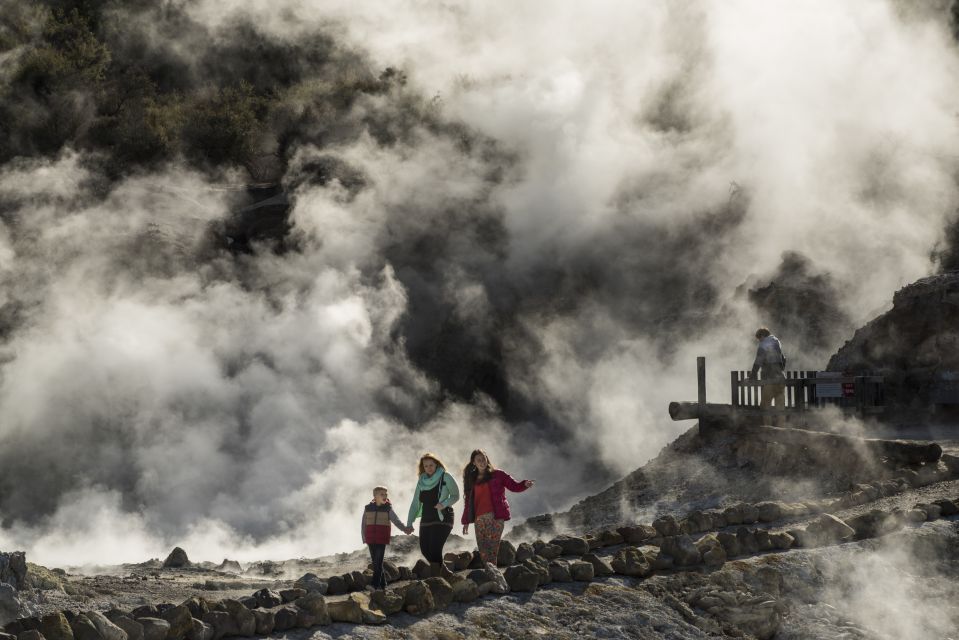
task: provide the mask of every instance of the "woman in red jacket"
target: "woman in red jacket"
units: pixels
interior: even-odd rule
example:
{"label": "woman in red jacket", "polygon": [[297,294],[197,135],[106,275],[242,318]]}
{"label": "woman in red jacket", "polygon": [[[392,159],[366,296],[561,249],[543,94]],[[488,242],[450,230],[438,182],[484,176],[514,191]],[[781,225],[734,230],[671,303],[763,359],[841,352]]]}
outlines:
{"label": "woman in red jacket", "polygon": [[463,535],[468,534],[469,524],[474,523],[478,550],[484,563],[496,565],[500,541],[506,521],[510,519],[510,510],[505,494],[506,489],[515,492],[521,492],[533,486],[534,481],[528,480],[518,482],[505,472],[495,469],[484,451],[477,449],[472,452],[470,461],[463,470],[465,505],[461,521],[463,525]]}

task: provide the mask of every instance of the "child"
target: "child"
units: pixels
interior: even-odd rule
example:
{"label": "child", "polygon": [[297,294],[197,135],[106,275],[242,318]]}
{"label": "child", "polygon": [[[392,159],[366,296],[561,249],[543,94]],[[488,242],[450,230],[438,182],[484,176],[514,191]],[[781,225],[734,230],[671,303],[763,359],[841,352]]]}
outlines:
{"label": "child", "polygon": [[383,571],[383,565],[386,546],[390,543],[391,529],[391,522],[406,534],[412,533],[414,528],[405,526],[395,513],[389,500],[387,487],[378,486],[373,489],[373,500],[365,507],[361,527],[362,541],[369,546],[373,568],[373,575],[371,585],[373,589],[386,589],[386,581]]}

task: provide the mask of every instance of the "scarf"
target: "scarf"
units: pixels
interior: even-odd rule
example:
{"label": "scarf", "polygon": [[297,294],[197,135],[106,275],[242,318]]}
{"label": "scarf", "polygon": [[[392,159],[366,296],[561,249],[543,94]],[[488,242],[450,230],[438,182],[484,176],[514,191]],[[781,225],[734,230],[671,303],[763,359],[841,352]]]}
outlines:
{"label": "scarf", "polygon": [[417,485],[417,490],[421,492],[431,490],[439,484],[444,474],[444,469],[439,466],[432,476],[429,476],[424,473],[419,478]]}

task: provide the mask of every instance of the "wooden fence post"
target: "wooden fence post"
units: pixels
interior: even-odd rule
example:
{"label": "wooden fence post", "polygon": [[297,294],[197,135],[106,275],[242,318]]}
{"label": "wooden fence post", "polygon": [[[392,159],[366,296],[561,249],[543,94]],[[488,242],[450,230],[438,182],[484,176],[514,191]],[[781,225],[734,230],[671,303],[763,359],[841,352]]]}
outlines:
{"label": "wooden fence post", "polygon": [[697,373],[698,395],[698,403],[701,409],[703,409],[706,403],[706,387],[705,364],[705,357],[697,357]]}

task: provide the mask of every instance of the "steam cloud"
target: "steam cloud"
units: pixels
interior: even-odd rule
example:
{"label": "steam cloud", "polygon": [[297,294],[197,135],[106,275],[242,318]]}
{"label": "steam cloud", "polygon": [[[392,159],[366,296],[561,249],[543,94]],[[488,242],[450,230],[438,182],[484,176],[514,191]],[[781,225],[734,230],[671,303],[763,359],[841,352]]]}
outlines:
{"label": "steam cloud", "polygon": [[[256,91],[275,83],[304,92],[270,123],[278,143],[240,174],[211,158],[181,154],[125,173],[123,157],[70,144],[53,152],[31,147],[7,130],[0,179],[0,315],[4,319],[0,386],[0,547],[24,547],[39,562],[137,561],[180,543],[198,559],[310,556],[356,547],[356,512],[374,484],[387,483],[402,513],[419,453],[430,448],[456,469],[475,446],[487,449],[499,467],[541,482],[516,502],[518,516],[562,508],[641,464],[684,428],[665,422],[665,401],[690,397],[695,355],[710,358],[710,397],[724,397],[725,370],[749,365],[757,324],[793,320],[780,334],[797,368],[819,368],[850,331],[888,303],[894,289],[934,270],[932,254],[956,208],[958,63],[947,7],[914,8],[896,3],[593,3],[454,6],[434,3],[270,2],[188,2],[166,23],[135,3],[124,11],[113,55],[163,61],[171,86],[198,87],[224,77],[245,79]],[[221,184],[247,181],[249,176],[280,180],[293,205],[280,242],[229,252],[230,212],[248,203]],[[334,112],[314,112],[332,74],[371,89]],[[814,304],[792,309],[768,292],[774,280],[781,291],[803,290]],[[7,113],[24,114],[18,97],[5,94]]]}

